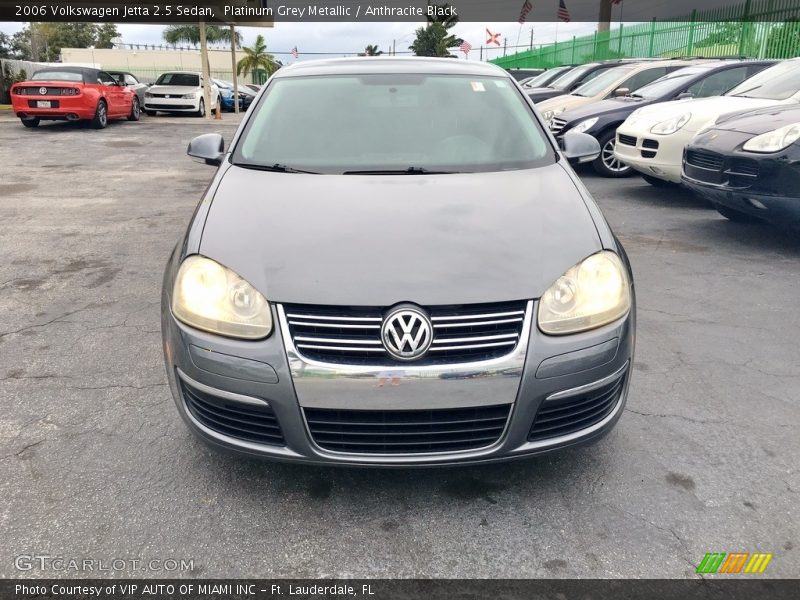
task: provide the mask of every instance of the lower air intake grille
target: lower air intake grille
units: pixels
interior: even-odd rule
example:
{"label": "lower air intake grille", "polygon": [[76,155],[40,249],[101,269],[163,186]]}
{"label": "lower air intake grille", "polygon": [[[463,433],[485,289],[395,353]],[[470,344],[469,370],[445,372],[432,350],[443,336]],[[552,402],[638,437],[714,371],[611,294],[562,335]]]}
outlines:
{"label": "lower air intake grille", "polygon": [[385,411],[358,410],[303,409],[311,435],[317,445],[323,449],[340,452],[366,454],[403,454],[462,451],[490,446],[500,438],[507,422],[511,404],[453,409]]}
{"label": "lower air intake grille", "polygon": [[276,417],[271,408],[265,405],[261,407],[232,401],[203,392],[179,380],[182,393],[187,409],[196,420],[211,430],[230,437],[260,444],[277,445],[286,445]]}
{"label": "lower air intake grille", "polygon": [[582,394],[563,399],[544,402],[537,413],[528,437],[529,441],[535,441],[558,437],[576,432],[589,427],[601,421],[611,413],[619,400],[624,386],[626,377],[621,377],[616,381],[601,388]]}
{"label": "lower air intake grille", "polygon": [[618,134],[619,143],[626,145],[635,146],[638,139],[636,137],[623,134]]}
{"label": "lower air intake grille", "polygon": [[687,150],[685,157],[686,162],[692,166],[708,170],[718,171],[722,169],[724,160],[722,155],[712,152],[701,150]]}
{"label": "lower air intake grille", "polygon": [[[386,309],[379,307],[349,307],[306,305],[283,305],[291,337],[298,352],[308,359],[331,363],[381,366],[402,364],[395,360],[385,351],[381,339],[381,326]],[[427,308],[433,328],[433,340],[427,356],[408,364],[414,366],[471,362],[501,357],[514,351],[522,333],[527,301],[479,304],[447,306],[435,306]]]}

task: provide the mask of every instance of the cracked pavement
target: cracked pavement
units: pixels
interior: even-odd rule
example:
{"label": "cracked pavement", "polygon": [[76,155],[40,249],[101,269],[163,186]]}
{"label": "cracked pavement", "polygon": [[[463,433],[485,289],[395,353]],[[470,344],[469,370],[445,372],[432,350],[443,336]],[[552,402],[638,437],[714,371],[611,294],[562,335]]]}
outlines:
{"label": "cracked pavement", "polygon": [[324,469],[258,462],[214,453],[192,438],[175,411],[164,374],[159,333],[159,293],[163,266],[214,170],[184,156],[190,138],[214,129],[230,138],[235,128],[231,115],[219,123],[177,118],[144,118],[141,123],[114,122],[104,132],[56,123],[25,131],[16,121],[0,121],[0,238],[4,250],[0,278],[0,576],[75,576],[81,573],[15,570],[13,557],[23,554],[86,558],[194,559],[194,572],[123,572],[126,576],[283,577],[692,577],[705,552],[773,552],[765,577],[798,577],[800,422],[800,236],[771,228],[732,224],[681,189],[655,189],[637,177],[606,181],[584,169],[582,176],[629,253],[635,272],[639,310],[636,364],[626,411],[614,432],[595,446],[504,465],[432,470]]}

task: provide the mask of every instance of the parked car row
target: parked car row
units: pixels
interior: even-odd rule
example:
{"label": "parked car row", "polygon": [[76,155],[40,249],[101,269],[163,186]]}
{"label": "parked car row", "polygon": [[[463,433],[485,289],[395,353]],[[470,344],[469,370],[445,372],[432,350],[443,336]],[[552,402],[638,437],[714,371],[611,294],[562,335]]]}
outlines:
{"label": "parked car row", "polygon": [[[29,80],[13,85],[10,90],[13,110],[24,126],[30,128],[36,127],[44,120],[88,121],[96,128],[105,128],[109,120],[126,118],[132,121],[138,121],[142,111],[153,117],[159,112],[188,113],[203,117],[206,113],[202,75],[196,72],[180,71],[162,73],[153,85],[144,84],[132,74],[124,71],[107,71],[95,68],[64,66],[53,66],[36,71]],[[233,83],[212,79],[210,87],[210,110],[216,110],[218,106],[230,110],[235,109]],[[238,90],[239,108],[246,110],[256,96],[259,86],[251,87],[243,83]]]}
{"label": "parked car row", "polygon": [[[638,171],[649,184],[660,186],[683,184],[710,202],[723,216],[736,221],[767,221],[790,227],[800,226],[800,192],[795,191],[800,174],[795,164],[800,136],[800,59],[783,60],[703,59],[692,58],[663,61],[593,63],[563,70],[548,88],[529,90],[524,87],[557,139],[569,132],[585,133],[597,138],[602,153],[591,163],[599,175],[619,178]],[[552,96],[553,92],[572,88],[571,93]]]}

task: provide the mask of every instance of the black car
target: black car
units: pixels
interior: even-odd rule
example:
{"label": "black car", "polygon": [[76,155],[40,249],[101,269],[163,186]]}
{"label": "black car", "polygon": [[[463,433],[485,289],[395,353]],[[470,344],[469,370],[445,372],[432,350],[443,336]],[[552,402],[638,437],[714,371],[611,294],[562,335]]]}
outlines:
{"label": "black car", "polygon": [[536,76],[544,72],[544,69],[540,68],[508,68],[507,71],[515,80],[520,81],[530,77]]}
{"label": "black car", "polygon": [[793,102],[742,113],[736,113],[722,117],[710,128],[699,133],[684,150],[682,179],[688,187],[711,202],[722,215],[731,220],[740,222],[765,221],[781,226],[800,229],[800,125],[800,107]]}
{"label": "black car", "polygon": [[629,60],[622,59],[608,61],[589,63],[572,68],[550,83],[545,87],[533,88],[525,91],[533,102],[540,102],[547,99],[561,95],[568,94],[581,85],[589,81],[606,70],[620,65],[621,64],[635,62],[642,62],[643,59]]}
{"label": "black car", "polygon": [[558,137],[573,129],[593,136],[598,140],[603,150],[600,156],[592,163],[598,174],[609,177],[621,177],[631,173],[633,169],[614,158],[614,148],[617,128],[637,109],[651,104],[685,98],[699,98],[719,95],[772,64],[776,61],[765,60],[751,61],[728,60],[703,63],[682,68],[636,90],[628,96],[608,99],[562,113],[549,122],[552,133]]}

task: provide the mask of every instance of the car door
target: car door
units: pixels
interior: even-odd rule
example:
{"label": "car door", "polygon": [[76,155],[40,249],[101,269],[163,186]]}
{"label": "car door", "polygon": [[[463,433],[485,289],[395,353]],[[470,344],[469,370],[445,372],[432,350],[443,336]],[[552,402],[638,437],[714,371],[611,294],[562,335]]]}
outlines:
{"label": "car door", "polygon": [[130,108],[131,101],[125,87],[117,82],[112,75],[104,71],[100,71],[99,76],[101,91],[108,104],[108,113],[110,117],[117,117],[123,115],[127,115]]}

